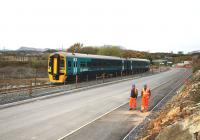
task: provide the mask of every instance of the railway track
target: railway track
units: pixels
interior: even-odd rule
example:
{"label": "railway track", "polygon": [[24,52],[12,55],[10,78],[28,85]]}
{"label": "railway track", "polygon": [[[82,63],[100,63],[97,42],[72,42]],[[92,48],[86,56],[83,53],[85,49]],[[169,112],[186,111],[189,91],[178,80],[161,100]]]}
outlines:
{"label": "railway track", "polygon": [[7,94],[15,92],[28,91],[29,91],[30,95],[32,92],[32,90],[36,89],[49,88],[58,87],[56,85],[46,84],[42,85],[28,86],[18,87],[12,88],[8,88],[0,89],[0,94]]}
{"label": "railway track", "polygon": [[148,72],[149,73],[144,73],[142,74],[125,76],[121,77],[107,78],[101,79],[99,78],[95,80],[86,82],[78,83],[72,83],[65,85],[57,85],[47,84],[32,86],[32,82],[29,86],[13,88],[0,89],[0,105],[6,104],[10,103],[24,100],[38,97],[46,95],[50,95],[56,93],[56,94],[58,93],[75,90],[76,89],[81,89],[85,87],[91,87],[100,85],[105,84],[109,84],[113,82],[118,82],[126,80],[129,80],[133,78],[138,78],[144,76],[152,75],[152,73]]}
{"label": "railway track", "polygon": [[[93,84],[98,84],[106,82],[114,81],[117,80],[124,79],[132,77],[142,76],[146,74],[148,75],[152,74],[152,72],[148,72],[146,73],[133,75],[129,75],[121,77],[97,77],[96,80],[92,81],[88,81],[76,83],[67,83],[70,85],[55,85],[48,83],[50,84],[44,84],[43,85],[44,81],[38,80],[40,81],[36,80],[38,81],[36,82],[43,83],[39,85],[37,85],[35,80],[34,82],[34,78],[33,80],[23,79],[19,82],[18,80],[11,80],[7,79],[3,80],[1,78],[0,82],[2,87],[3,85],[3,88],[0,88],[0,94],[18,93],[21,92],[27,92],[31,95],[33,92],[34,94],[34,90],[45,89],[43,90],[47,89],[52,90],[56,88],[67,90],[69,90],[86,86],[95,85]],[[164,68],[161,72],[169,70],[169,68],[165,69]],[[160,71],[159,72],[155,72],[155,70],[154,69],[154,73],[159,73]],[[11,85],[15,84],[14,85],[14,86]],[[23,84],[21,85],[19,84]],[[23,85],[24,84],[24,87]]]}
{"label": "railway track", "polygon": [[[39,139],[57,139],[70,133],[74,130],[83,126],[81,129],[70,135],[65,139],[74,139],[76,136],[80,139],[88,139],[84,137],[89,137],[89,139],[107,139],[111,136],[114,140],[122,139],[136,124],[140,122],[136,119],[145,117],[141,116],[139,111],[130,111],[128,109],[128,100],[130,87],[132,82],[134,82],[140,90],[145,82],[150,83],[151,88],[159,86],[162,82],[167,84],[153,91],[152,99],[157,98],[157,99],[153,104],[157,102],[162,96],[166,95],[177,80],[185,76],[184,70],[175,70],[177,69],[168,72],[132,80],[125,81],[118,83],[86,90],[77,90],[76,94],[67,94],[68,92],[62,92],[61,96],[57,96],[54,98],[47,98],[43,99],[37,98],[33,101],[28,103],[16,104],[12,106],[0,109],[1,119],[1,130],[0,135],[2,139],[30,139],[34,138]],[[122,106],[116,110],[112,110],[124,102],[126,106]],[[91,123],[91,121],[100,116],[102,117]],[[138,102],[138,110],[140,105],[140,96]],[[101,116],[107,112],[106,116]],[[171,83],[167,81],[172,80]],[[85,124],[89,125],[84,126]]]}
{"label": "railway track", "polygon": [[[159,102],[158,102],[153,106],[151,108],[150,112],[156,112],[156,111],[160,110],[163,105],[170,99],[174,96],[174,92],[180,89],[184,83],[185,81],[185,80],[189,79],[192,75],[191,73],[187,73],[187,74],[183,79],[183,80],[177,82],[173,85],[174,87],[175,88],[171,89],[169,93],[162,97]],[[138,138],[136,136],[140,133],[141,133],[141,131],[144,127],[145,124],[155,117],[156,116],[152,113],[151,114],[147,116],[143,119],[143,123],[141,123],[137,125],[133,128],[131,130],[123,139],[124,140],[134,140]]]}

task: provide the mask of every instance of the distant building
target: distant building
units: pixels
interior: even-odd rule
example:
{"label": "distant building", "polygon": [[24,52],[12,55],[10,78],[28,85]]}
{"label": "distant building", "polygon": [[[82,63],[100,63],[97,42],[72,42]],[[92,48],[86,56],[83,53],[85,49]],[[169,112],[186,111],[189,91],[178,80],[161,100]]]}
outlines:
{"label": "distant building", "polygon": [[178,51],[178,54],[183,54],[183,51]]}
{"label": "distant building", "polygon": [[167,60],[159,59],[155,59],[157,60],[152,60],[152,64],[157,65],[167,65]]}
{"label": "distant building", "polygon": [[190,61],[183,61],[183,62],[175,64],[176,67],[179,68],[191,68],[192,66],[192,62]]}
{"label": "distant building", "polygon": [[167,61],[167,65],[170,66],[174,65],[173,64],[173,62],[169,61]]}

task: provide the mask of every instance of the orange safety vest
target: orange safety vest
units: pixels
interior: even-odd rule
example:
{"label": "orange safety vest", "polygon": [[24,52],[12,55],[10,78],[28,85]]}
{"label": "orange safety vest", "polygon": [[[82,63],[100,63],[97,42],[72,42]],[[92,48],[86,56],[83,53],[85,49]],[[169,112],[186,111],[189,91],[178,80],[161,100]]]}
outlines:
{"label": "orange safety vest", "polygon": [[143,97],[149,97],[150,93],[149,91],[150,91],[148,87],[146,90],[143,88]]}

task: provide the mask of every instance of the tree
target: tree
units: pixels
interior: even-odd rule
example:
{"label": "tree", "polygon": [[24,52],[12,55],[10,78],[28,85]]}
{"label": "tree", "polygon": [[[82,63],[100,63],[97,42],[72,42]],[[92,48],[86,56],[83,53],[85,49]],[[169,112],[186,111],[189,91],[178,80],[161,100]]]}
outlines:
{"label": "tree", "polygon": [[123,50],[123,55],[121,55],[125,58],[134,58],[134,54],[132,50]]}
{"label": "tree", "polygon": [[177,63],[185,61],[192,61],[192,56],[190,55],[174,55],[173,60],[174,63]]}
{"label": "tree", "polygon": [[146,52],[142,52],[131,50],[123,50],[123,57],[126,58],[146,58],[146,54],[145,56]]}
{"label": "tree", "polygon": [[80,43],[76,43],[72,45],[72,47],[71,45],[69,49],[66,50],[69,52],[75,53],[80,52],[80,51],[83,46],[84,45]]}
{"label": "tree", "polygon": [[87,54],[97,54],[98,52],[98,48],[97,47],[93,47],[90,46],[86,47],[82,47],[80,51],[80,53]]}
{"label": "tree", "polygon": [[120,47],[116,46],[102,46],[104,47],[100,47],[98,50],[97,54],[102,55],[113,56],[122,57],[122,49]]}

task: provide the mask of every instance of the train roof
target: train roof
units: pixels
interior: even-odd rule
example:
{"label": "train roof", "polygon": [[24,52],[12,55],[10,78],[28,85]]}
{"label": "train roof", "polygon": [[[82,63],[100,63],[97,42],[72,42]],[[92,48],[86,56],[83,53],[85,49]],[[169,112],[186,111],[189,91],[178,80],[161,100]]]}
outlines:
{"label": "train roof", "polygon": [[123,58],[112,56],[108,56],[100,55],[86,54],[77,53],[73,54],[71,53],[67,53],[67,56],[70,56],[75,57],[73,56],[79,57],[81,57],[84,58],[82,57],[87,58],[93,58],[104,59],[117,60],[124,60],[122,59],[126,60]]}
{"label": "train roof", "polygon": [[137,61],[141,61],[150,62],[150,60],[146,59],[134,58],[130,58],[130,60]]}
{"label": "train roof", "polygon": [[65,56],[68,56],[82,58],[94,58],[103,59],[118,60],[129,60],[138,61],[142,61],[151,62],[149,60],[145,59],[132,58],[128,59],[118,57],[112,56],[98,55],[88,54],[74,53],[74,54],[66,52],[54,52],[56,53],[51,53],[53,54],[57,53],[55,54],[61,54]]}

